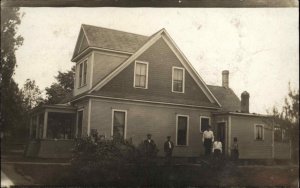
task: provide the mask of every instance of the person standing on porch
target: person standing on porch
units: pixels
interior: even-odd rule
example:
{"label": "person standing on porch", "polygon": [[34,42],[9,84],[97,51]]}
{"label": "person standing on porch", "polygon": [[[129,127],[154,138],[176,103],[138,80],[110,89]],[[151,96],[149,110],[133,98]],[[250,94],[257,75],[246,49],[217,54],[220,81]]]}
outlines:
{"label": "person standing on porch", "polygon": [[205,149],[205,156],[210,156],[212,148],[212,144],[214,140],[214,135],[212,129],[211,131],[211,126],[208,126],[206,130],[203,133],[202,141],[204,145]]}
{"label": "person standing on porch", "polygon": [[174,146],[173,142],[169,139],[171,139],[171,136],[167,136],[167,140],[164,144],[164,148],[166,161],[166,164],[170,165],[171,164],[172,154],[172,153]]}

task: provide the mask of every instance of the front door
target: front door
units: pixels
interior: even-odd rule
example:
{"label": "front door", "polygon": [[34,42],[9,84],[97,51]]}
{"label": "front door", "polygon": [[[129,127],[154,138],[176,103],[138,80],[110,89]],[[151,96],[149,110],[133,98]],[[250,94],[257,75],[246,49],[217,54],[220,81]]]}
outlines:
{"label": "front door", "polygon": [[226,123],[224,122],[219,122],[217,125],[217,135],[216,135],[218,140],[222,142],[222,152],[223,150],[222,154],[226,153],[225,152],[225,142],[226,138],[225,129]]}

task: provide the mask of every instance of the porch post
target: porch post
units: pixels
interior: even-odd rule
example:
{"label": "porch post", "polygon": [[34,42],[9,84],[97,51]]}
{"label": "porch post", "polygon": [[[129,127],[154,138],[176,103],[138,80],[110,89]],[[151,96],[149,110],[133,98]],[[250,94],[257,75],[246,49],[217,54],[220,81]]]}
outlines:
{"label": "porch post", "polygon": [[48,116],[48,112],[46,108],[45,110],[44,117],[43,132],[43,138],[46,139],[47,137],[47,130]]}
{"label": "porch post", "polygon": [[36,140],[38,138],[39,134],[39,116],[37,113],[36,118]]}

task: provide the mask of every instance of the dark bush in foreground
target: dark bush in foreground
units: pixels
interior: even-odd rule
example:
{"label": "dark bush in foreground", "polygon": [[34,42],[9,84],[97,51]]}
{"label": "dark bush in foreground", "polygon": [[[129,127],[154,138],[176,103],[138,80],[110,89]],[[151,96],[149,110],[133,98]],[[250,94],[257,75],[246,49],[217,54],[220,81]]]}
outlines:
{"label": "dark bush in foreground", "polygon": [[72,184],[80,185],[117,185],[126,184],[131,185],[136,184],[140,184],[144,177],[150,178],[155,177],[156,155],[158,151],[156,147],[151,156],[147,156],[143,144],[139,145],[137,148],[129,142],[125,140],[116,138],[110,140],[87,137],[76,140],[73,156],[71,162],[71,169],[73,173]]}

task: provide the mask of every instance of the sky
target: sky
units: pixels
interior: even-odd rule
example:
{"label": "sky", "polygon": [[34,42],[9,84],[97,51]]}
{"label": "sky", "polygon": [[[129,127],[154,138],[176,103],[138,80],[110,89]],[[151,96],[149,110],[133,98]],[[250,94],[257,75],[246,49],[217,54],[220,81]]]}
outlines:
{"label": "sky", "polygon": [[221,70],[229,70],[229,85],[238,96],[244,91],[248,91],[250,95],[250,113],[264,113],[274,105],[280,108],[284,102],[284,98],[288,92],[288,82],[294,89],[299,90],[299,41],[298,8],[113,8],[105,7],[103,8],[21,8],[20,12],[24,13],[18,32],[24,39],[24,44],[16,51],[17,65],[14,78],[21,88],[27,78],[35,80],[40,89],[44,91],[45,87],[49,87],[53,83],[58,71],[69,71],[74,64],[71,59],[79,32],[81,24],[87,24],[130,32],[149,36],[164,27],[207,85],[222,85]]}

